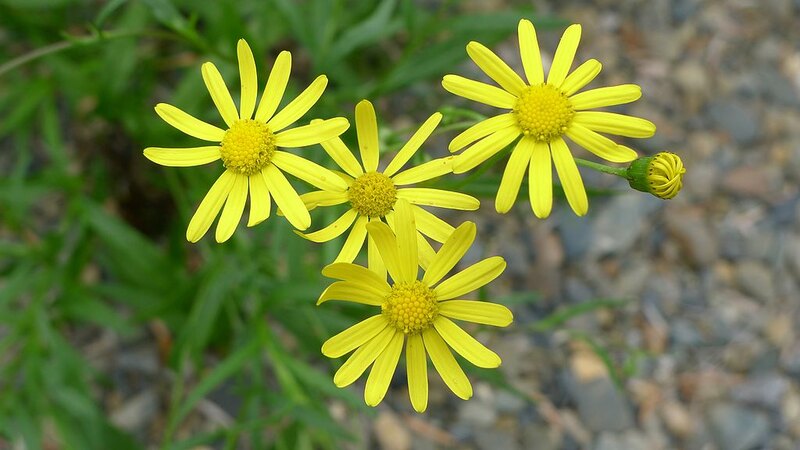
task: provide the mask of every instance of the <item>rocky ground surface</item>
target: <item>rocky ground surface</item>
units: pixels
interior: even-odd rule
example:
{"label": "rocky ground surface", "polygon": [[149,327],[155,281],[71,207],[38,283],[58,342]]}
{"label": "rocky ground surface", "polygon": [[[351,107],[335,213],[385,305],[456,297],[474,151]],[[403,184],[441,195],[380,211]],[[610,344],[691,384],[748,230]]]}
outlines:
{"label": "rocky ground surface", "polygon": [[[371,420],[346,418],[346,410],[334,403],[330,409],[361,434],[369,447],[391,450],[449,448],[504,450],[637,450],[686,449],[709,450],[800,449],[800,169],[800,0],[566,0],[535,3],[542,15],[556,15],[584,25],[577,61],[595,58],[603,62],[603,72],[591,87],[632,82],[642,85],[644,98],[622,111],[653,120],[659,131],[653,139],[626,142],[645,155],[668,149],[681,155],[688,169],[681,194],[668,202],[629,189],[623,180],[582,170],[586,186],[615,190],[621,194],[592,198],[589,215],[578,219],[560,199],[548,221],[535,219],[525,201],[503,217],[497,216],[488,200],[477,215],[451,216],[453,224],[469,218],[478,222],[481,240],[473,251],[473,259],[498,253],[508,260],[508,271],[493,287],[496,298],[520,291],[537,292],[536,301],[514,301],[515,324],[507,330],[480,332],[476,335],[504,358],[501,370],[513,389],[501,389],[473,375],[475,397],[465,403],[448,392],[436,375],[431,377],[430,407],[424,416],[412,413],[403,382],[397,384]],[[107,400],[114,421],[130,431],[143,427],[159,407],[159,386],[142,385],[135,396]],[[145,350],[119,348],[119,343],[99,341],[86,351],[90,357],[116,347],[113,373],[157,373],[159,361],[152,345]],[[619,306],[594,310],[549,328],[540,321],[557,310],[600,300],[619,301]],[[230,419],[214,400],[199,403],[203,417],[220,425]],[[543,30],[539,37],[544,58],[551,58],[562,30]],[[496,50],[519,69],[515,36]],[[363,380],[352,389],[363,391]]]}
{"label": "rocky ground surface", "polygon": [[[509,266],[495,294],[526,290],[540,293],[538,302],[515,306],[516,324],[507,331],[480,336],[504,358],[501,369],[518,393],[511,393],[478,380],[473,400],[464,403],[434,384],[430,409],[424,420],[407,413],[407,400],[402,394],[382,407],[370,433],[379,448],[391,449],[447,447],[504,450],[594,449],[603,450],[699,449],[707,450],[800,449],[800,223],[800,5],[798,1],[603,0],[593,1],[534,2],[542,13],[559,15],[584,26],[577,61],[595,57],[603,63],[603,72],[592,86],[635,82],[642,86],[645,97],[624,111],[656,122],[659,133],[652,139],[627,143],[648,155],[665,149],[680,154],[688,168],[681,195],[669,202],[629,190],[624,181],[582,170],[587,185],[620,190],[621,195],[592,199],[588,216],[577,219],[562,201],[547,222],[534,219],[526,202],[498,221],[489,201],[477,221],[483,240],[479,253],[504,255]],[[536,323],[554,310],[598,299],[623,299],[623,306],[594,311],[540,332]],[[561,30],[540,32],[543,56],[551,58]],[[508,61],[518,61],[514,39],[496,49]],[[599,357],[591,345],[602,347]]]}

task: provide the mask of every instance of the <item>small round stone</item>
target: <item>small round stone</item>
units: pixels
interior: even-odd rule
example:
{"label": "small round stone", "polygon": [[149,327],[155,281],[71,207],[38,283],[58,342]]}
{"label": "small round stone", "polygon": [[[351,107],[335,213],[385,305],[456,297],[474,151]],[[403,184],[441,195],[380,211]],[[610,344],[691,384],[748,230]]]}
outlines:
{"label": "small round stone", "polygon": [[396,329],[406,334],[417,334],[429,328],[438,316],[438,304],[434,292],[419,280],[412,282],[402,282],[394,284],[390,293],[382,305],[382,314]]}
{"label": "small round stone", "polygon": [[565,133],[568,128],[575,113],[567,96],[557,88],[551,85],[544,83],[536,86],[530,86],[520,95],[513,110],[520,128],[526,136],[530,136],[540,142],[549,142]]}
{"label": "small round stone", "polygon": [[249,119],[236,121],[226,132],[221,143],[221,158],[224,166],[231,171],[249,176],[259,172],[269,163],[276,149],[276,138],[266,124]]}
{"label": "small round stone", "polygon": [[348,190],[348,194],[351,205],[360,215],[370,217],[383,217],[392,210],[397,198],[397,191],[391,179],[382,173],[374,172],[367,172],[355,179],[355,180]]}

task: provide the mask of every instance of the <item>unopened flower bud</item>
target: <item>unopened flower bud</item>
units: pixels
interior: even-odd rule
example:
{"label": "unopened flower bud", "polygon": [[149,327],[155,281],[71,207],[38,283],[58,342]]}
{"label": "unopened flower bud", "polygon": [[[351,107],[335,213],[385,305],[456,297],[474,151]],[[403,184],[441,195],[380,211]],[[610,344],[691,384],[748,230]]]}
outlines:
{"label": "unopened flower bud", "polygon": [[627,178],[631,187],[637,190],[650,193],[655,196],[664,199],[670,199],[676,196],[682,187],[682,178],[686,171],[681,159],[678,155],[670,152],[660,152],[653,156],[642,157],[633,161],[627,170]]}

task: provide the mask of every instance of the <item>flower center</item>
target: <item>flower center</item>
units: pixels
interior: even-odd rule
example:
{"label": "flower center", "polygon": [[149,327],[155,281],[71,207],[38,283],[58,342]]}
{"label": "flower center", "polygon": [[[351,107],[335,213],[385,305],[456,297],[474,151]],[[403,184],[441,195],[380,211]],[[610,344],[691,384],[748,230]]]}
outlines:
{"label": "flower center", "polygon": [[383,217],[390,212],[397,198],[397,191],[391,179],[382,173],[374,172],[367,172],[355,179],[348,192],[351,205],[360,215],[370,217]]}
{"label": "flower center", "polygon": [[525,135],[531,136],[539,142],[549,142],[565,133],[574,115],[574,111],[568,97],[557,88],[551,85],[544,83],[536,86],[529,86],[520,96],[513,110],[519,125]]}
{"label": "flower center", "polygon": [[396,329],[407,334],[416,334],[429,328],[438,316],[438,305],[433,291],[420,281],[402,282],[394,284],[390,293],[382,305],[382,314]]}
{"label": "flower center", "polygon": [[656,196],[663,199],[670,199],[676,196],[682,187],[682,178],[686,171],[679,156],[670,152],[659,152],[654,156],[649,165],[646,177],[650,192]]}
{"label": "flower center", "polygon": [[226,132],[221,143],[221,158],[225,167],[234,172],[250,176],[262,170],[270,161],[276,149],[276,138],[266,124],[249,119],[236,121]]}

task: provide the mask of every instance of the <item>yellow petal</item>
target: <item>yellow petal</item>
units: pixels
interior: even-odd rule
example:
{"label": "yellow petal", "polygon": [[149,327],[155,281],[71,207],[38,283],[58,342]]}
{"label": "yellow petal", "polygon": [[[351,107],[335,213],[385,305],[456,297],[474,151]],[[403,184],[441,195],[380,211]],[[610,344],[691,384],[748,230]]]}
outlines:
{"label": "yellow petal", "polygon": [[507,109],[511,109],[516,105],[517,97],[500,88],[484,83],[465,78],[457,75],[445,75],[442,82],[444,89],[458,96],[492,106]]}
{"label": "yellow petal", "polygon": [[397,199],[405,199],[414,204],[470,211],[479,209],[480,204],[479,200],[466,194],[438,189],[426,188],[403,188],[397,190]]}
{"label": "yellow petal", "polygon": [[386,327],[373,338],[354,352],[336,373],[333,380],[335,385],[340,388],[352,384],[378,357],[398,332],[393,327]]}
{"label": "yellow petal", "polygon": [[380,295],[367,287],[354,283],[343,281],[338,281],[333,283],[325,289],[318,299],[317,304],[318,305],[330,300],[337,300],[376,306],[380,306],[385,299],[385,295]]}
{"label": "yellow petal", "polygon": [[499,152],[516,139],[521,133],[516,126],[502,129],[486,137],[469,147],[464,152],[457,156],[454,163],[453,172],[457,174],[466,172],[479,165]]}
{"label": "yellow petal", "polygon": [[165,166],[174,167],[190,167],[209,163],[220,159],[220,146],[206,146],[204,147],[182,148],[167,148],[149,147],[144,150],[144,156],[155,163]]}
{"label": "yellow petal", "polygon": [[[374,239],[368,236],[367,238],[368,254],[368,266],[369,270],[377,274],[380,279],[385,281],[387,277],[387,270],[379,251],[375,243]],[[381,221],[377,217],[370,220],[373,221]]]}
{"label": "yellow petal", "polygon": [[436,216],[428,211],[416,205],[411,206],[414,211],[417,228],[419,231],[437,242],[445,242],[453,232],[454,228],[446,222]]}
{"label": "yellow petal", "polygon": [[470,127],[458,135],[450,142],[448,147],[450,152],[455,152],[463,148],[472,143],[501,130],[509,128],[518,128],[518,123],[514,113],[505,113],[481,121]]}
{"label": "yellow petal", "polygon": [[226,241],[230,238],[237,227],[241,219],[246,201],[248,192],[248,176],[240,174],[235,174],[234,184],[228,197],[217,225],[215,238],[218,243],[222,243]]}
{"label": "yellow petal", "polygon": [[289,77],[291,69],[291,54],[287,51],[282,51],[276,59],[270,74],[255,115],[255,120],[260,122],[265,123],[271,118],[277,109],[282,99]]}
{"label": "yellow petal", "polygon": [[478,367],[485,368],[495,368],[500,366],[501,360],[499,356],[479,342],[453,322],[445,317],[440,315],[434,322],[435,329],[449,346],[468,361]]}
{"label": "yellow petal", "polygon": [[584,126],[592,131],[636,138],[647,138],[651,137],[655,134],[656,128],[653,123],[645,119],[615,113],[596,111],[582,111],[575,114],[573,121]]}
{"label": "yellow petal", "polygon": [[476,225],[472,222],[464,222],[454,230],[451,236],[447,239],[431,261],[423,277],[422,281],[428,286],[432,286],[439,282],[461,259],[466,253],[475,239],[476,231]]}
{"label": "yellow petal", "polygon": [[317,191],[313,191],[301,195],[300,197],[306,207],[309,211],[314,209],[317,207],[338,205],[347,202],[348,200],[347,192]]}
{"label": "yellow petal", "polygon": [[515,148],[512,152],[505,169],[496,196],[495,207],[497,212],[503,214],[508,212],[516,201],[520,187],[522,179],[528,167],[532,152],[536,141],[528,137],[523,137],[517,144]]}
{"label": "yellow petal", "polygon": [[250,213],[247,226],[251,227],[266,220],[270,216],[271,202],[270,195],[263,174],[260,172],[249,177],[250,203]]}
{"label": "yellow petal", "polygon": [[270,164],[264,168],[262,172],[269,191],[276,203],[292,226],[300,230],[304,230],[308,228],[312,222],[308,211],[297,193],[286,178],[276,166]]}
{"label": "yellow petal", "polygon": [[368,222],[368,217],[360,216],[355,222],[340,252],[336,257],[335,262],[352,262],[358,255],[364,243],[367,234],[366,225]]}
{"label": "yellow petal", "polygon": [[175,128],[191,136],[202,140],[214,142],[221,142],[225,134],[225,131],[213,125],[209,124],[194,117],[174,106],[164,103],[160,103],[155,106],[156,113],[166,122]]}
{"label": "yellow petal", "polygon": [[437,112],[433,114],[427,119],[398,152],[383,172],[387,177],[393,177],[408,161],[428,138],[439,124],[442,118],[442,114]]}
{"label": "yellow petal", "polygon": [[530,21],[523,19],[519,21],[518,30],[518,35],[521,59],[524,71],[529,85],[536,85],[541,84],[544,80],[543,70],[538,42],[534,26]]}
{"label": "yellow petal", "polygon": [[392,278],[395,282],[404,281],[410,282],[415,280],[405,278],[405,272],[402,268],[398,251],[397,241],[394,234],[387,224],[377,221],[372,221],[366,226],[370,237],[375,241],[376,246],[387,269]]}
{"label": "yellow petal", "polygon": [[467,300],[452,300],[439,302],[439,313],[444,316],[454,319],[466,321],[474,323],[503,327],[510,325],[513,320],[513,315],[509,309],[503,305],[488,302]]}
{"label": "yellow petal", "polygon": [[409,335],[406,345],[406,356],[407,374],[409,394],[413,408],[418,412],[423,412],[427,409],[428,395],[427,362],[423,340],[420,334]]}
{"label": "yellow petal", "polygon": [[230,129],[239,118],[235,105],[228,89],[225,84],[223,79],[217,68],[213,63],[207,62],[202,65],[201,70],[204,82],[220,114],[227,125]]}
{"label": "yellow petal", "polygon": [[[322,147],[341,169],[354,178],[356,178],[364,173],[362,168],[352,153],[346,146],[340,138],[336,137],[335,138],[321,142]],[[320,120],[317,119],[311,122],[315,123]]]}
{"label": "yellow petal", "polygon": [[473,300],[450,300],[445,302],[439,302],[439,314],[453,319],[485,325],[491,325],[497,327],[506,327],[510,325],[514,317],[510,310],[504,306],[497,303],[481,302]]}
{"label": "yellow petal", "polygon": [[590,59],[583,63],[565,79],[560,89],[565,95],[570,96],[588,84],[600,73],[602,66],[600,62],[594,59]]}
{"label": "yellow petal", "polygon": [[503,258],[498,256],[493,256],[480,261],[460,272],[441,282],[434,290],[439,300],[447,300],[455,298],[479,288],[487,284],[496,278],[504,271],[506,264]]}
{"label": "yellow petal", "polygon": [[569,204],[575,213],[579,216],[585,215],[588,210],[588,200],[582,180],[576,164],[566,144],[561,138],[551,143],[551,152],[554,164]]}
{"label": "yellow petal", "polygon": [[620,146],[608,138],[588,129],[584,126],[574,122],[569,125],[566,135],[576,143],[599,157],[607,160],[611,162],[623,163],[633,161],[638,156],[635,152]]}
{"label": "yellow petal", "polygon": [[337,137],[349,128],[349,122],[343,117],[331,118],[333,119],[324,120],[307,125],[294,128],[284,131],[275,135],[276,141],[276,145],[280,147],[303,147],[320,143],[327,140]]}
{"label": "yellow petal", "polygon": [[452,172],[453,162],[455,157],[451,156],[450,157],[438,158],[408,169],[401,172],[392,177],[393,183],[397,186],[415,184],[423,181],[427,181]]}
{"label": "yellow petal", "polygon": [[366,288],[380,295],[387,295],[392,291],[385,278],[367,268],[358,265],[347,263],[333,263],[323,268],[322,273],[326,277],[344,280],[356,284],[362,285]]}
{"label": "yellow petal", "polygon": [[318,188],[325,190],[339,192],[343,192],[347,190],[348,186],[341,178],[331,171],[315,163],[294,154],[282,151],[274,151],[271,162],[280,169]]}
{"label": "yellow petal", "polygon": [[253,54],[248,44],[244,39],[239,39],[237,46],[237,51],[239,66],[241,85],[240,114],[240,119],[250,119],[255,109],[258,86],[256,65]]}
{"label": "yellow petal", "polygon": [[377,170],[379,158],[379,147],[377,123],[375,111],[372,103],[366,100],[362,100],[356,105],[355,112],[355,117],[358,141],[361,159],[366,172],[372,172]]}
{"label": "yellow petal", "polygon": [[302,92],[279,112],[272,117],[267,123],[271,131],[276,133],[290,125],[296,121],[310,110],[318,100],[326,88],[328,80],[326,76],[320,75]]}
{"label": "yellow petal", "polygon": [[472,395],[472,388],[469,381],[447,346],[435,329],[429,328],[422,333],[425,348],[430,356],[434,366],[447,386],[459,397],[465,400],[469,399]]}
{"label": "yellow petal", "polygon": [[435,256],[435,251],[431,245],[425,237],[418,231],[416,234],[417,239],[418,251],[419,265],[423,270],[427,270],[431,261]]}
{"label": "yellow petal", "polygon": [[467,46],[467,52],[470,57],[487,75],[501,86],[506,91],[518,97],[527,86],[521,78],[500,58],[496,54],[486,47],[478,42],[472,41]]}
{"label": "yellow petal", "polygon": [[602,107],[618,105],[633,102],[641,97],[641,88],[637,85],[631,83],[622,85],[598,88],[576,94],[570,97],[570,102],[575,110],[584,110]]}
{"label": "yellow petal", "polygon": [[359,214],[351,208],[336,220],[326,227],[315,232],[304,234],[306,233],[296,232],[300,236],[311,241],[319,243],[326,242],[336,238],[346,231],[353,223]]}
{"label": "yellow petal", "polygon": [[565,79],[571,67],[581,36],[581,26],[578,24],[573,24],[566,29],[561,39],[553,58],[553,62],[546,82],[559,88]]}
{"label": "yellow petal", "polygon": [[407,281],[412,281],[417,280],[418,268],[419,261],[418,256],[418,245],[416,235],[417,234],[415,220],[413,212],[409,203],[402,199],[398,199],[394,207],[394,226],[398,248],[399,269],[402,273],[402,280]]}
{"label": "yellow petal", "polygon": [[404,333],[395,333],[390,342],[375,361],[367,380],[364,393],[365,403],[370,406],[375,406],[381,402],[387,391],[398,363],[403,346],[404,338]]}
{"label": "yellow petal", "polygon": [[534,214],[539,218],[547,218],[551,212],[553,195],[552,194],[552,168],[549,144],[537,142],[534,148],[530,163],[529,182],[529,197]]}
{"label": "yellow petal", "polygon": [[203,199],[188,225],[186,235],[187,240],[194,243],[200,240],[208,230],[225,202],[233,186],[235,177],[234,173],[226,170],[217,180]]}
{"label": "yellow petal", "polygon": [[378,314],[362,321],[357,324],[350,327],[327,340],[322,346],[321,351],[324,355],[330,358],[337,358],[342,356],[359,347],[374,337],[388,326],[388,323],[382,314]]}

